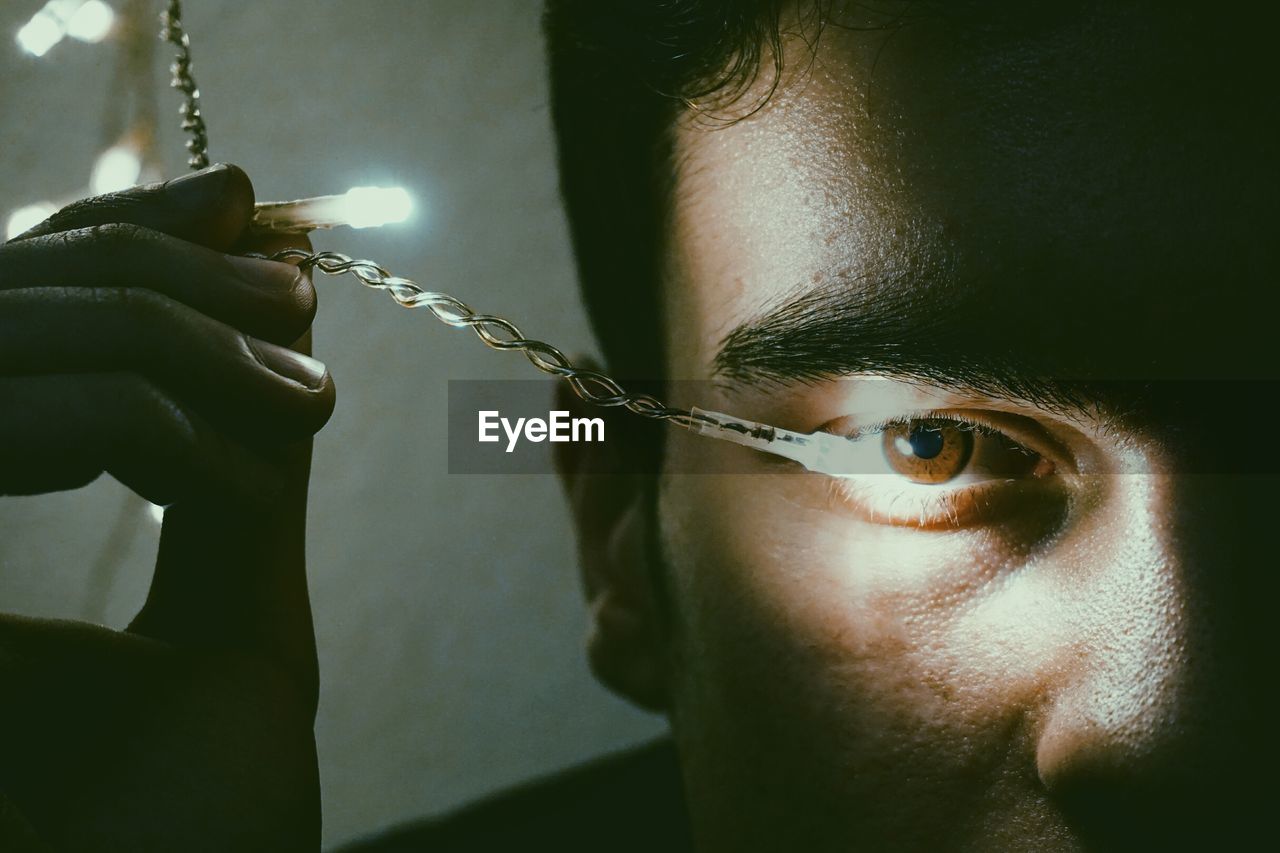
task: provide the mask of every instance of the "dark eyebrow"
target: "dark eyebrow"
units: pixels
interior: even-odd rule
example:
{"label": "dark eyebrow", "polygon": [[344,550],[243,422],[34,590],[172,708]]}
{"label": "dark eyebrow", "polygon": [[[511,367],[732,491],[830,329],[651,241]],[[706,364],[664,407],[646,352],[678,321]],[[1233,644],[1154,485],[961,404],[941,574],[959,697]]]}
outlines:
{"label": "dark eyebrow", "polygon": [[971,285],[913,275],[909,283],[903,275],[878,280],[839,274],[825,277],[822,283],[783,299],[734,328],[723,338],[713,364],[715,375],[726,384],[762,387],[817,383],[863,372],[1001,399],[1024,400],[1048,410],[1097,413],[1097,394],[1083,383],[1054,379],[1035,369],[1010,334],[997,334],[992,319],[993,295]]}

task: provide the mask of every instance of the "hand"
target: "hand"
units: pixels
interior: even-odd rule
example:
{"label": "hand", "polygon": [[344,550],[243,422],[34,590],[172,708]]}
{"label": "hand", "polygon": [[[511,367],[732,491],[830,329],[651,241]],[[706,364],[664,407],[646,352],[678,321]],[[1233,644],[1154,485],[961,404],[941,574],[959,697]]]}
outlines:
{"label": "hand", "polygon": [[254,192],[243,171],[223,166],[165,184],[77,203],[0,248],[0,494],[26,494],[78,487],[107,472],[153,502],[167,504],[156,569],[145,606],[126,631],[0,615],[0,789],[42,841],[59,850],[315,850],[319,844],[319,809],[313,726],[318,680],[302,550],[311,435],[330,417],[334,388],[324,366],[289,346],[306,350],[316,297],[309,279],[290,265],[237,257],[227,252],[276,250],[247,236]]}

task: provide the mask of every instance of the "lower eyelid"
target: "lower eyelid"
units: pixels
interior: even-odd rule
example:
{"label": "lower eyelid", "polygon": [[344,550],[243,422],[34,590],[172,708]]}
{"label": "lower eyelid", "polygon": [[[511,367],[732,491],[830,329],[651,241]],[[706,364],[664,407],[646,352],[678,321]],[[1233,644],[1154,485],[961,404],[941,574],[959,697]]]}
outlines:
{"label": "lower eyelid", "polygon": [[872,494],[872,486],[852,478],[831,478],[828,494],[829,510],[836,512],[847,512],[851,509],[870,523],[942,531],[1003,522],[1032,511],[1042,513],[1051,509],[1056,516],[1066,511],[1067,497],[1060,485],[1040,480],[991,480],[949,489],[938,487],[918,487],[935,493],[916,492],[912,489],[898,488],[892,493]]}
{"label": "lower eyelid", "polygon": [[[870,483],[864,478],[832,478],[828,494],[832,511],[846,511],[852,509],[871,523],[922,528],[960,526],[964,518],[959,511],[974,509],[975,491],[981,491],[984,484],[951,488],[933,487],[933,495],[913,495],[909,486],[905,487],[900,483],[878,487]],[[957,506],[958,499],[966,502]]]}

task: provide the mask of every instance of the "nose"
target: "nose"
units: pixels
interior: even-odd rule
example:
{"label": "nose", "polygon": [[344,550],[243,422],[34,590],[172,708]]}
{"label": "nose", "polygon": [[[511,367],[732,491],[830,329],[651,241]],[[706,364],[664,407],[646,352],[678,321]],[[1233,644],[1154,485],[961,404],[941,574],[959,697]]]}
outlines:
{"label": "nose", "polygon": [[1277,478],[1201,473],[1190,475],[1123,474],[1115,476],[1089,541],[1063,576],[1063,606],[1076,641],[1064,657],[1038,733],[1035,762],[1041,783],[1092,849],[1220,849],[1229,837],[1249,830],[1272,783],[1258,785],[1259,770],[1272,771],[1275,749],[1261,724],[1264,698],[1273,677],[1276,621],[1280,621],[1280,599],[1276,599]]}

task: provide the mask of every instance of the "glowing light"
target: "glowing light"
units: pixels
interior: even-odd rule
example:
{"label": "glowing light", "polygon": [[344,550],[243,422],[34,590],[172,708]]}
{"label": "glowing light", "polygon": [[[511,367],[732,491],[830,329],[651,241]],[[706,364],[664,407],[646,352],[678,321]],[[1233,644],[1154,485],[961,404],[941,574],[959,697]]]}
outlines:
{"label": "glowing light", "polygon": [[91,43],[100,42],[108,35],[115,21],[115,13],[109,5],[101,0],[49,0],[17,33],[16,40],[23,50],[35,57],[43,56],[68,35],[78,40]]}
{"label": "glowing light", "polygon": [[19,208],[13,211],[8,218],[6,226],[6,240],[13,239],[46,219],[56,211],[58,207],[48,202],[41,202]]}
{"label": "glowing light", "polygon": [[411,195],[403,188],[356,187],[341,195],[331,195],[285,202],[271,202],[258,204],[255,208],[254,223],[259,229],[282,233],[303,233],[317,229],[326,229],[344,225],[355,228],[377,227],[406,220],[413,213],[414,205]]}
{"label": "glowing light", "polygon": [[406,190],[399,188],[355,187],[348,191],[343,197],[345,204],[345,221],[353,228],[377,227],[406,220],[412,212],[413,206],[412,199]]}
{"label": "glowing light", "polygon": [[101,42],[110,32],[115,20],[115,14],[111,7],[101,0],[88,0],[76,10],[67,23],[66,31],[69,36],[82,42],[93,43]]}
{"label": "glowing light", "polygon": [[95,196],[119,191],[134,186],[138,183],[142,169],[142,163],[137,151],[131,147],[123,145],[117,145],[103,152],[96,161],[92,171],[90,183],[91,191]]}
{"label": "glowing light", "polygon": [[165,507],[157,504],[148,504],[149,517],[158,524],[163,522]]}
{"label": "glowing light", "polygon": [[23,50],[35,57],[42,57],[65,36],[66,31],[62,21],[42,10],[18,31],[16,38],[19,45]]}

